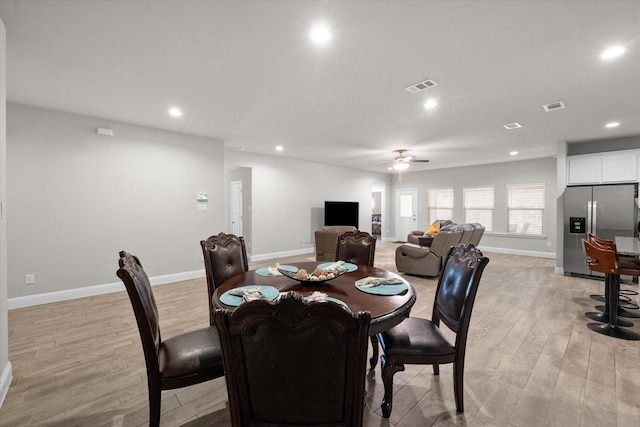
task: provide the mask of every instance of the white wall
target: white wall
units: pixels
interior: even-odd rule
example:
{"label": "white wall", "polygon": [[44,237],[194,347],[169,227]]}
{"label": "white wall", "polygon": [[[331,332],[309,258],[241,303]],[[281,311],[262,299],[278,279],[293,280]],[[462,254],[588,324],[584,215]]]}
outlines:
{"label": "white wall", "polygon": [[[12,370],[8,352],[8,303],[7,280],[7,222],[4,216],[0,214],[0,407],[1,407],[12,379]],[[6,30],[1,19],[0,21],[0,202],[6,203]]]}
{"label": "white wall", "polygon": [[[203,269],[199,241],[224,228],[224,145],[222,141],[78,115],[69,114],[9,103],[7,112],[8,202],[10,207],[8,224],[9,298],[45,293],[117,282],[116,271],[119,250],[126,250],[138,255],[150,277]],[[199,190],[209,193],[208,211],[197,211],[196,194]],[[114,137],[96,136],[96,127],[113,128]],[[25,277],[27,273],[35,274],[36,284],[25,286]]]}
{"label": "white wall", "polygon": [[[454,204],[453,221],[460,223],[464,222],[463,187],[494,186],[494,192],[493,234],[484,234],[480,246],[514,253],[548,256],[554,256],[556,248],[556,218],[557,200],[556,160],[552,158],[543,159],[444,169],[418,172],[404,173],[400,182],[394,177],[392,191],[405,188],[418,188],[419,209],[418,214],[418,229],[425,229],[429,226],[427,198],[428,190],[454,188]],[[500,235],[507,232],[506,189],[507,184],[538,184],[545,183],[545,213],[544,232],[547,238],[537,238]],[[396,236],[402,239],[406,236]]]}
{"label": "white wall", "polygon": [[287,159],[277,156],[257,155],[245,152],[228,150],[226,154],[226,161],[228,165],[252,168],[251,202],[252,234],[251,240],[252,256],[258,259],[269,254],[275,254],[306,250],[313,251],[314,231],[323,227],[324,200],[349,201],[359,201],[359,228],[364,231],[371,232],[371,193],[373,185],[385,185],[388,190],[390,177],[385,174],[374,173],[317,163]]}

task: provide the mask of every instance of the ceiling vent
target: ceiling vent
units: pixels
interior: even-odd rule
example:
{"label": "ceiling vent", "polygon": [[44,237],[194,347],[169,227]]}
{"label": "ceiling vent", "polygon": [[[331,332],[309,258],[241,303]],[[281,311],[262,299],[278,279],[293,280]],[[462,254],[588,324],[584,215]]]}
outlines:
{"label": "ceiling vent", "polygon": [[510,130],[519,128],[523,127],[518,123],[514,123],[516,122],[513,123],[505,124],[502,126],[506,129]]}
{"label": "ceiling vent", "polygon": [[407,87],[404,89],[413,94],[418,93],[424,90],[437,86],[437,84],[434,80],[430,79],[426,80]]}
{"label": "ceiling vent", "polygon": [[549,104],[543,105],[544,111],[548,112],[565,109],[565,104],[562,102],[555,102]]}

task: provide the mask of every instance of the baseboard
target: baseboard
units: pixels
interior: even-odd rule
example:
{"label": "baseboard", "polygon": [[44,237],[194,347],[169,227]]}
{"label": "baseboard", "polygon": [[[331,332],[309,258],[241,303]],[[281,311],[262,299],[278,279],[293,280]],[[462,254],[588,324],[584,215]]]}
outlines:
{"label": "baseboard", "polygon": [[488,247],[484,246],[479,246],[479,249],[482,251],[498,253],[514,255],[518,255],[536,257],[554,259],[556,258],[556,253],[549,252],[531,251],[514,249],[506,248]]}
{"label": "baseboard", "polygon": [[295,250],[287,251],[257,255],[253,255],[249,257],[251,262],[264,261],[264,260],[275,259],[293,256],[302,255],[310,253],[315,253],[315,248],[304,248]]}
{"label": "baseboard", "polygon": [[11,362],[7,362],[0,376],[0,408],[1,408],[5,398],[7,394],[13,378],[12,373],[12,367]]}
{"label": "baseboard", "polygon": [[[114,282],[112,283],[104,284],[72,289],[12,298],[8,298],[8,309],[14,309],[74,299],[122,291],[126,290],[122,282]],[[151,277],[150,280],[152,286],[204,277],[205,277],[205,270],[199,270]]]}

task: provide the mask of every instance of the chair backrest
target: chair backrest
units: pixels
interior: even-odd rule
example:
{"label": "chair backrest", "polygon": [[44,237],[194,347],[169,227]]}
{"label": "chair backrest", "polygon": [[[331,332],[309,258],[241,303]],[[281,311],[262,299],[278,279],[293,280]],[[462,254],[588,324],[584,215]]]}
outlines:
{"label": "chair backrest", "polygon": [[474,227],[474,231],[472,235],[470,243],[474,244],[474,246],[478,246],[481,239],[484,233],[485,229],[486,228],[479,223],[471,223]]}
{"label": "chair backrest", "polygon": [[341,233],[338,237],[336,251],[336,261],[344,261],[356,264],[363,265],[373,266],[375,255],[376,237],[366,232],[357,231]]}
{"label": "chair backrest", "polygon": [[617,250],[615,242],[612,240],[602,238],[595,235],[591,233],[587,233],[587,241],[591,243],[595,243],[595,244],[600,246],[609,248],[613,250]]}
{"label": "chair backrest", "polygon": [[289,426],[295,425],[334,426],[358,426],[362,424],[370,316],[369,312],[352,313],[338,304],[327,302],[307,302],[298,294],[290,292],[273,301],[257,300],[241,304],[234,312],[218,309],[214,313],[214,321],[221,339],[231,419],[234,426],[258,425]]}
{"label": "chair backrest", "polygon": [[141,338],[149,382],[157,381],[159,374],[158,352],[161,342],[161,337],[157,307],[148,276],[142,267],[138,258],[122,250],[120,254],[118,276],[124,283],[132,305]]}
{"label": "chair backrest", "polygon": [[472,224],[462,224],[463,232],[459,243],[466,244],[471,243],[471,241],[475,228]]}
{"label": "chair backrest", "polygon": [[485,267],[490,260],[483,256],[482,252],[472,244],[459,244],[451,249],[447,255],[443,270],[438,281],[433,309],[432,320],[437,326],[441,321],[456,334],[456,347],[458,352],[464,351],[472,310],[480,280]]}
{"label": "chair backrest", "polygon": [[588,257],[587,262],[588,267],[591,271],[604,273],[607,274],[618,274],[617,258],[617,254],[615,246],[611,247],[603,246],[597,243],[593,243],[586,240],[582,239],[584,250],[587,257]]}
{"label": "chair backrest", "polygon": [[206,276],[209,301],[209,310],[210,324],[213,324],[212,309],[212,297],[216,288],[225,281],[236,274],[248,271],[248,260],[245,243],[243,237],[236,236],[232,234],[226,234],[222,232],[217,235],[211,236],[205,240],[200,241],[203,254]]}

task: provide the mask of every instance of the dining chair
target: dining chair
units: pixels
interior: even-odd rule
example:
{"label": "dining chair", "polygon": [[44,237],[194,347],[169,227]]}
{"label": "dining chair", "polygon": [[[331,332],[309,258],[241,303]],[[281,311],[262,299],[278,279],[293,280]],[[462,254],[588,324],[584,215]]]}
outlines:
{"label": "dining chair", "polygon": [[121,250],[117,274],[126,287],[134,312],[142,344],[146,364],[149,401],[149,426],[158,426],[160,421],[161,407],[161,391],[185,387],[224,376],[221,345],[216,329],[211,326],[176,335],[163,341],[161,334],[157,307],[149,279],[137,257]]}
{"label": "dining chair", "polygon": [[343,233],[338,236],[336,250],[336,261],[345,261],[355,264],[373,266],[374,264],[376,242],[377,238],[369,233],[357,230],[358,231],[348,231]]}
{"label": "dining chair", "polygon": [[243,303],[233,311],[218,309],[214,312],[214,321],[221,339],[228,394],[228,403],[233,426],[298,426],[302,425],[325,426],[362,426],[365,389],[367,342],[371,313],[362,311],[355,314],[333,302],[310,302],[291,290],[274,301],[257,300]]}
{"label": "dining chair", "polygon": [[[336,250],[336,261],[344,261],[361,265],[374,266],[376,241],[377,237],[365,232],[357,230],[355,231],[348,231],[343,233],[338,236]],[[379,355],[378,338],[374,335],[370,337],[372,348],[372,355],[370,359],[370,368],[375,369]]]}
{"label": "dining chair", "polygon": [[213,310],[212,299],[215,288],[234,275],[248,271],[249,266],[245,243],[243,237],[221,232],[217,235],[213,235],[205,240],[200,241],[202,250],[206,276],[209,304],[209,313],[210,325],[213,325]]}
{"label": "dining chair", "polygon": [[[383,353],[381,360],[384,397],[381,406],[384,418],[388,418],[392,410],[393,388],[393,377],[397,371],[404,371],[404,364],[431,364],[435,375],[439,375],[439,365],[453,363],[454,392],[457,411],[463,413],[463,380],[466,344],[471,315],[481,276],[489,260],[472,244],[460,244],[450,249],[445,262],[445,266],[437,284],[431,320],[411,316],[390,330],[377,334]],[[455,334],[455,340],[452,344],[441,329],[440,321]]]}

